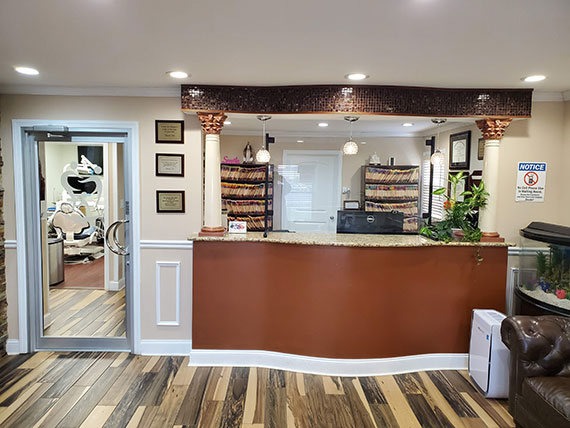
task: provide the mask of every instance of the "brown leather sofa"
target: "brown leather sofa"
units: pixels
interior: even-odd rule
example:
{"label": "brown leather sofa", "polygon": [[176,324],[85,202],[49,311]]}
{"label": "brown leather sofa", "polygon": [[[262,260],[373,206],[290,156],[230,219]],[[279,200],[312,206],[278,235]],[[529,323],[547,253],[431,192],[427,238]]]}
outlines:
{"label": "brown leather sofa", "polygon": [[510,360],[509,409],[518,428],[570,428],[570,318],[558,316],[513,316],[504,320],[501,327],[502,340],[511,351]]}

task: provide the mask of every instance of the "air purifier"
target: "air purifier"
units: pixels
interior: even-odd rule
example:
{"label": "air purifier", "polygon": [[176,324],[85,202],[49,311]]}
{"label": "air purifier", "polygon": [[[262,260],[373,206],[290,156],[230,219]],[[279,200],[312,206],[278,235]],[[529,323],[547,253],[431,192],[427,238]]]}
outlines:
{"label": "air purifier", "polygon": [[474,309],[472,316],[472,323],[469,353],[469,375],[487,398],[507,398],[509,387],[509,360],[510,354],[508,348],[502,343],[500,330],[502,321],[507,317],[503,314],[494,310],[484,310]]}

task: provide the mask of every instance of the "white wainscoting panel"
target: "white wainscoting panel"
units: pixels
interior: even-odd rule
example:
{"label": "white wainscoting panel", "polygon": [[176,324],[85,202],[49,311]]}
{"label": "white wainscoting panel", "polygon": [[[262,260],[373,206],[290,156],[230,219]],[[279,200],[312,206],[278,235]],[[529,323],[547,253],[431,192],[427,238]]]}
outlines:
{"label": "white wainscoting panel", "polygon": [[[156,324],[160,326],[180,326],[180,290],[181,284],[180,261],[157,261],[156,264]],[[163,321],[161,313],[161,293],[162,289],[161,274],[161,270],[164,268],[175,268],[175,306],[174,310],[175,314],[175,320],[169,320]]]}
{"label": "white wainscoting panel", "polygon": [[[180,261],[157,261],[156,264],[156,324],[160,326],[180,326],[180,290],[181,284]],[[174,310],[175,314],[175,320],[169,320],[163,321],[161,313],[161,293],[162,289],[161,274],[161,270],[164,268],[175,268],[175,306]]]}

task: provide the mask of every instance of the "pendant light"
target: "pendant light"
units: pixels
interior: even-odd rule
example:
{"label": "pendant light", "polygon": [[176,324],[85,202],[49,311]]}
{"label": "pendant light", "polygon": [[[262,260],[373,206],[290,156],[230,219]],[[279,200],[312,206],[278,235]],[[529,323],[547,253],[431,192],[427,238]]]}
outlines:
{"label": "pendant light", "polygon": [[[436,149],[436,150],[432,155],[430,159],[432,165],[436,166],[440,166],[444,165],[445,159],[445,157],[443,153],[438,149]],[[446,120],[446,119],[439,118],[435,118],[431,120],[432,122],[433,123],[437,125],[437,141],[439,141],[439,136],[440,126],[447,121]]]}
{"label": "pendant light", "polygon": [[350,137],[348,141],[344,144],[343,149],[343,154],[346,155],[356,155],[358,152],[358,144],[353,140],[352,133],[352,124],[360,118],[357,116],[345,116],[344,119],[350,123]]}
{"label": "pendant light", "polygon": [[271,160],[271,155],[266,146],[266,121],[271,119],[271,116],[267,115],[258,115],[256,118],[262,122],[262,146],[258,151],[256,155],[256,161],[259,163],[267,163]]}

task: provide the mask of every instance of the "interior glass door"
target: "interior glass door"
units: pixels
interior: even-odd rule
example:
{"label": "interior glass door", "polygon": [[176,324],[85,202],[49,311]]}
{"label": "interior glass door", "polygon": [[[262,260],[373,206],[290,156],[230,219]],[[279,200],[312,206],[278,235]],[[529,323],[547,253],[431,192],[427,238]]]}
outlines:
{"label": "interior glass door", "polygon": [[99,135],[91,136],[87,133],[36,133],[37,173],[36,195],[39,200],[39,210],[37,214],[38,250],[39,280],[31,291],[30,300],[35,311],[34,318],[35,331],[33,342],[35,349],[71,349],[126,350],[130,348],[128,340],[127,294],[129,285],[129,239],[127,171],[124,137]]}

